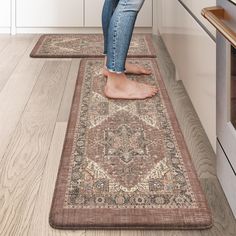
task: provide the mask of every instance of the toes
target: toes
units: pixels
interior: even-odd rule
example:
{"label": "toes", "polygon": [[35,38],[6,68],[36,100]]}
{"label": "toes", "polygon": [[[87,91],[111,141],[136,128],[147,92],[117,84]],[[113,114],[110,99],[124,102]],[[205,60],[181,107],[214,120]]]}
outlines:
{"label": "toes", "polygon": [[142,74],[148,75],[152,74],[150,73],[152,72],[146,69],[143,69],[141,70]]}
{"label": "toes", "polygon": [[156,87],[150,87],[150,92],[152,95],[153,96],[157,94],[158,90]]}
{"label": "toes", "polygon": [[141,74],[145,75],[149,75],[152,73],[150,71],[145,69],[146,68],[139,68],[138,73],[138,74],[143,75]]}
{"label": "toes", "polygon": [[152,92],[153,97],[156,93],[155,91],[152,91]]}

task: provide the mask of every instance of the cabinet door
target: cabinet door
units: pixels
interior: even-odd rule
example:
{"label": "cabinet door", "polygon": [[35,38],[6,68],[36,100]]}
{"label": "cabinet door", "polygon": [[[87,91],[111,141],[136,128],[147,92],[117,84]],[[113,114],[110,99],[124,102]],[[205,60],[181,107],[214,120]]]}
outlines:
{"label": "cabinet door", "polygon": [[201,23],[203,23],[213,35],[216,35],[216,31],[214,27],[201,15],[201,12],[203,8],[217,5],[216,2],[216,0],[206,0],[202,1],[196,0],[182,0],[182,1],[189,9],[198,19]]}
{"label": "cabinet door", "polygon": [[[145,0],[145,2],[138,16],[136,24],[137,27],[152,27],[153,13],[153,11],[152,0]],[[157,0],[153,0],[155,1]]]}
{"label": "cabinet door", "polygon": [[1,0],[0,3],[0,27],[10,27],[10,0]]}
{"label": "cabinet door", "polygon": [[85,27],[101,27],[101,19],[103,4],[104,4],[104,0],[85,0],[85,13],[84,11],[85,17]]}
{"label": "cabinet door", "polygon": [[197,22],[186,10],[180,3],[179,1],[167,0],[161,0],[159,3],[159,30],[176,68],[178,79],[181,79],[186,89],[205,130],[214,149],[216,149],[216,44]]}
{"label": "cabinet door", "polygon": [[17,0],[16,13],[17,14],[16,19],[16,23],[17,27],[78,27],[83,26],[83,0],[24,0]]}
{"label": "cabinet door", "polygon": [[[101,17],[104,0],[85,0],[85,26],[88,27],[101,27]],[[137,27],[152,27],[152,0],[146,0],[139,14],[136,24]]]}

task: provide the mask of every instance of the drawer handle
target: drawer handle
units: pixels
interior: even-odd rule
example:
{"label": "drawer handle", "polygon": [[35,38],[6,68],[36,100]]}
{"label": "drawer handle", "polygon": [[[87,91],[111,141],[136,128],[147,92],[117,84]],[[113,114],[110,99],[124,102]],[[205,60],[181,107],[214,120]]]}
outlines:
{"label": "drawer handle", "polygon": [[203,9],[201,14],[216,28],[219,32],[223,34],[226,39],[235,47],[236,47],[236,32],[229,27],[225,22],[231,19],[230,18],[230,17],[224,9],[224,8],[215,6],[217,7],[208,7]]}

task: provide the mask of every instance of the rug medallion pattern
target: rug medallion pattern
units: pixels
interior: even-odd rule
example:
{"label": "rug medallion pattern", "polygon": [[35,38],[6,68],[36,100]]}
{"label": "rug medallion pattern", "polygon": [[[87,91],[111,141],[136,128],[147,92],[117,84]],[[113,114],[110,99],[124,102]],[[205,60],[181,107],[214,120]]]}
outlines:
{"label": "rug medallion pattern", "polygon": [[[101,74],[97,73],[102,66],[101,61],[94,60],[90,67],[86,67],[86,75],[82,90],[82,97],[80,114],[74,135],[74,142],[71,163],[71,169],[68,181],[68,190],[65,203],[65,207],[72,208],[92,208],[96,207],[123,208],[174,208],[179,207],[192,208],[196,208],[196,201],[186,173],[181,155],[163,99],[161,92],[154,98],[138,101],[124,101],[108,99],[103,96],[103,91],[105,80]],[[145,77],[132,77],[131,79],[138,79],[153,85],[159,87],[158,82],[153,75]],[[148,61],[143,60],[141,64],[147,68],[152,69],[152,64]]]}

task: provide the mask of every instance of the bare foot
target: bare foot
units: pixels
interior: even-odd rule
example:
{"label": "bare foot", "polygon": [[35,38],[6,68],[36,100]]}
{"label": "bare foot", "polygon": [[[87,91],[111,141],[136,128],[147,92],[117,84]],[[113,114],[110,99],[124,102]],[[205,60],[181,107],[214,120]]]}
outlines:
{"label": "bare foot", "polygon": [[150,75],[151,73],[151,71],[145,68],[134,64],[128,63],[127,62],[125,66],[126,68],[126,73],[129,74],[133,74],[142,75],[140,74],[146,75]]}
{"label": "bare foot", "polygon": [[125,74],[116,74],[109,72],[108,71],[109,74],[107,79],[107,83],[104,90],[105,96],[109,98],[120,99],[143,99],[151,97],[153,97],[158,91],[156,87],[148,85],[143,83],[139,83],[135,81],[128,80]]}
{"label": "bare foot", "polygon": [[[126,63],[126,69],[125,73],[127,74],[142,75],[150,75],[151,73],[151,71],[147,69],[140,66],[134,64]],[[106,77],[108,77],[108,70],[105,68],[103,68],[103,75]]]}

